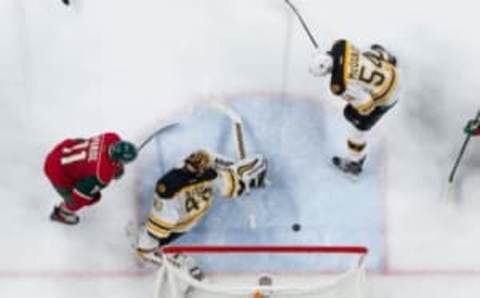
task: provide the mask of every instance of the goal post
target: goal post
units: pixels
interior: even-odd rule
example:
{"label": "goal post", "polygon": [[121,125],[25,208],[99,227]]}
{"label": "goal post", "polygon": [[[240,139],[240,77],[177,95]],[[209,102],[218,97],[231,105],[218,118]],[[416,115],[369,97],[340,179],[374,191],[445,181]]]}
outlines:
{"label": "goal post", "polygon": [[[176,298],[201,298],[205,297],[214,298],[285,298],[289,297],[314,298],[365,298],[365,280],[364,259],[368,252],[367,247],[357,246],[169,246],[162,249],[164,261],[163,265],[158,271],[155,283],[155,298],[163,297]],[[195,280],[184,270],[175,266],[168,258],[175,254],[185,254],[194,258],[202,270],[207,262],[200,257],[209,255],[212,271],[206,272],[206,278],[201,281]],[[312,268],[312,257],[323,259],[328,258],[332,255],[336,255],[340,258],[348,257],[351,261],[347,269],[333,270],[331,264],[325,268],[316,268],[307,273],[302,271],[306,267]],[[226,258],[231,262],[233,268],[240,265],[243,269],[232,274],[232,268],[226,269],[222,260]],[[278,263],[291,263],[295,259],[303,257],[307,258],[281,270]]]}

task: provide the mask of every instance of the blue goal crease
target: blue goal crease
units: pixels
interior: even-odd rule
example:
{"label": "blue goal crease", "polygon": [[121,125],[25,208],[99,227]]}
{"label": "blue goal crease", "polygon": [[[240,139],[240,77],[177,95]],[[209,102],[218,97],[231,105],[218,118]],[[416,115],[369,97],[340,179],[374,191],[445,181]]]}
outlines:
{"label": "blue goal crease", "polygon": [[[252,230],[249,225],[250,209],[243,199],[231,200],[215,199],[212,209],[196,227],[178,240],[177,244],[235,245],[359,245],[368,247],[370,252],[367,258],[367,269],[381,269],[384,259],[381,196],[381,187],[379,180],[378,159],[375,154],[369,156],[363,176],[354,183],[330,165],[331,156],[344,150],[347,125],[342,114],[327,114],[321,103],[307,99],[282,99],[265,97],[259,98],[235,99],[229,103],[242,116],[245,127],[246,154],[262,153],[267,157],[269,162],[268,178],[271,182],[268,188],[252,192],[248,198],[254,205],[254,214],[256,221],[256,229]],[[139,218],[144,218],[151,205],[155,183],[160,176],[172,167],[177,165],[189,154],[196,149],[205,148],[231,157],[235,156],[234,130],[229,119],[207,104],[197,105],[190,118],[174,129],[160,135],[143,150],[141,158],[142,165],[137,175],[141,176],[138,195],[140,199]],[[296,222],[301,227],[297,232],[291,228]],[[313,263],[309,260],[300,265],[304,266]],[[330,261],[325,266],[339,263]],[[285,268],[295,265],[284,263]]]}

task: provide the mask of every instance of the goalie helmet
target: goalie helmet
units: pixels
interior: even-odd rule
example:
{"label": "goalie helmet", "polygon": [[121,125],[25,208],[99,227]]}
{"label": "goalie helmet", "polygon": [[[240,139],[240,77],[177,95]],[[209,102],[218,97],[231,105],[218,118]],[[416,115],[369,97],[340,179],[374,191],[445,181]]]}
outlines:
{"label": "goalie helmet", "polygon": [[204,150],[198,150],[189,155],[185,160],[184,164],[186,169],[191,172],[194,173],[201,174],[205,172],[208,168],[212,167],[212,161],[208,152]]}
{"label": "goalie helmet", "polygon": [[127,141],[118,141],[110,146],[109,154],[111,159],[115,161],[120,161],[124,163],[127,163],[132,161],[136,158],[138,153],[135,145]]}
{"label": "goalie helmet", "polygon": [[328,75],[332,70],[333,66],[333,59],[331,55],[323,53],[324,52],[315,52],[313,55],[312,63],[309,69],[310,73],[315,76],[320,76],[320,77]]}

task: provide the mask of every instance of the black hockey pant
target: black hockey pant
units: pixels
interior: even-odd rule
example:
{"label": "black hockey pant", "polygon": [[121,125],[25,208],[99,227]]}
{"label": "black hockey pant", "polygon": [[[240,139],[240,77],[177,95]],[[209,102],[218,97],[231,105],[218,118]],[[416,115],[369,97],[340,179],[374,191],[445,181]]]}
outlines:
{"label": "black hockey pant", "polygon": [[349,104],[345,107],[344,111],[344,115],[347,120],[358,129],[361,131],[367,131],[371,129],[380,119],[383,115],[395,105],[395,103],[389,106],[381,106],[377,107],[368,115],[362,115]]}

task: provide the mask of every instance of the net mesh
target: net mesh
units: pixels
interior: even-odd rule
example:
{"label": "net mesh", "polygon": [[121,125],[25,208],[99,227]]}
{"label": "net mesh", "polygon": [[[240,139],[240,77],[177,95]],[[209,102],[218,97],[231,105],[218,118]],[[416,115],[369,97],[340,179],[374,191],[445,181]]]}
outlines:
{"label": "net mesh", "polygon": [[[367,252],[366,248],[356,247],[213,247],[201,248],[184,247],[177,249],[171,249],[164,252],[165,261],[170,254],[178,253],[194,255],[202,271],[208,267],[204,257],[217,260],[205,272],[206,278],[201,281],[194,279],[185,268],[179,268],[166,260],[158,273],[156,281],[155,297],[164,297],[175,298],[179,297],[198,298],[208,297],[213,298],[221,297],[250,298],[277,298],[296,297],[311,298],[315,297],[328,298],[360,298],[365,297],[365,272],[363,266],[363,257]],[[335,259],[349,258],[349,267]],[[334,254],[334,261],[330,260]],[[230,263],[224,260],[231,260]]]}

